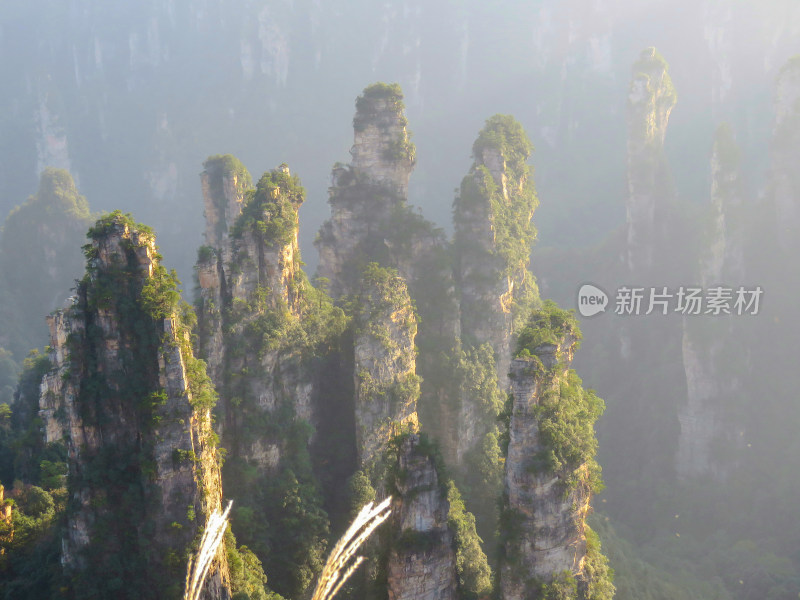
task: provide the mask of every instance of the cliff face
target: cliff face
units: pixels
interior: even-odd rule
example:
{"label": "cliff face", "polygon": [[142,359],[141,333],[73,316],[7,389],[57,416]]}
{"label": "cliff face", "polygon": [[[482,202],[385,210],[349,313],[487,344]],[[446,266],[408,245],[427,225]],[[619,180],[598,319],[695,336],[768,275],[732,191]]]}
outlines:
{"label": "cliff face", "polygon": [[520,124],[509,116],[497,115],[488,120],[473,147],[474,161],[469,173],[463,180],[459,194],[454,203],[455,247],[457,257],[456,276],[460,291],[461,325],[462,340],[469,345],[491,344],[496,356],[498,377],[502,388],[506,388],[510,351],[510,340],[515,327],[539,297],[532,276],[527,270],[531,246],[537,234],[531,220],[538,203],[530,169],[526,164],[533,148]]}
{"label": "cliff face", "polygon": [[[474,164],[463,181],[454,205],[456,279],[459,296],[461,342],[467,354],[474,356],[484,344],[490,346],[492,357],[486,357],[496,371],[495,385],[501,390],[507,389],[512,337],[520,322],[539,298],[533,277],[527,270],[531,246],[537,233],[530,220],[538,203],[527,161],[533,148],[521,126],[510,116],[497,115],[488,120],[473,147]],[[497,415],[487,398],[485,386],[461,385],[456,394],[454,414],[447,416],[456,420],[456,436],[445,447],[448,457],[454,464],[461,465],[467,452],[474,448],[495,425]]]}
{"label": "cliff face", "polygon": [[656,229],[657,215],[662,208],[668,188],[666,166],[663,155],[663,144],[670,113],[676,102],[676,94],[664,60],[653,47],[642,51],[639,60],[633,65],[633,78],[630,85],[627,114],[628,128],[627,158],[628,168],[627,228],[627,260],[629,269],[636,271],[647,270],[653,266],[655,247],[659,237]]}
{"label": "cliff face", "polygon": [[511,365],[513,405],[509,425],[509,439],[505,473],[505,505],[502,522],[504,543],[501,567],[501,587],[503,599],[518,600],[535,597],[537,590],[549,598],[543,590],[574,587],[580,598],[593,598],[596,590],[614,591],[605,572],[599,575],[587,565],[606,564],[597,547],[589,551],[585,519],[589,510],[591,492],[599,480],[599,469],[593,459],[596,448],[592,424],[602,410],[602,402],[591,393],[583,390],[576,375],[569,369],[580,334],[573,316],[547,302],[542,311],[536,312],[520,336],[521,351]]}
{"label": "cliff face", "polygon": [[[701,324],[690,317],[683,320],[682,356],[687,386],[687,403],[679,407],[680,434],[676,462],[678,474],[685,478],[711,475],[715,479],[723,479],[733,464],[724,462],[732,456],[730,450],[740,443],[735,421],[740,416],[733,400],[741,391],[741,373],[728,373],[726,367],[738,359],[731,356],[729,348],[737,337],[729,320],[717,320]],[[699,263],[700,280],[706,289],[720,284],[737,285],[744,281],[743,202],[743,185],[739,168],[739,152],[729,127],[721,126],[717,131],[711,162],[712,185],[704,252]],[[712,449],[715,444],[720,448],[727,447],[726,460],[720,460],[720,452],[715,458]]]}
{"label": "cliff face", "polygon": [[[180,321],[174,278],[160,265],[153,234],[116,212],[98,222],[90,232],[87,272],[70,307],[50,317],[52,370],[43,378],[40,406],[47,442],[63,442],[67,449],[69,468],[68,483],[72,499],[62,546],[62,564],[77,575],[76,587],[109,594],[117,582],[116,597],[145,598],[181,597],[190,545],[209,513],[221,505],[221,487],[218,458],[211,426],[211,410],[216,398],[201,362],[193,358],[186,325]],[[221,554],[211,572],[206,598],[229,598],[228,565]]]}
{"label": "cliff face", "polygon": [[[285,164],[264,174],[252,190],[248,171],[231,155],[208,158],[202,179],[207,225],[207,246],[200,249],[197,268],[200,291],[197,299],[200,353],[209,360],[209,370],[220,394],[218,425],[223,443],[230,453],[223,472],[225,487],[238,504],[232,523],[240,541],[253,551],[270,574],[270,587],[287,598],[305,595],[321,565],[329,524],[321,495],[322,487],[334,488],[332,503],[341,502],[341,478],[349,476],[351,440],[343,440],[353,429],[351,355],[341,350],[341,338],[347,323],[344,313],[323,292],[312,287],[302,270],[298,245],[298,210],[306,195],[299,179]],[[331,465],[328,445],[334,441],[341,461]],[[293,531],[301,514],[308,524],[301,536]],[[311,457],[315,444],[320,455]]]}
{"label": "cliff face", "polygon": [[409,140],[401,90],[397,84],[376,83],[366,88],[357,100],[354,121],[354,144],[351,150],[352,162],[348,165],[337,164],[333,169],[330,193],[331,218],[323,224],[315,243],[320,255],[318,274],[330,280],[330,291],[335,298],[356,289],[361,270],[371,261],[395,268],[410,282],[418,278],[418,262],[446,243],[441,232],[410,211],[406,205],[409,177],[415,163],[415,147]]}
{"label": "cliff face", "polygon": [[[197,269],[200,292],[199,302],[200,350],[208,362],[212,379],[222,392],[223,430],[227,444],[241,456],[255,460],[264,467],[275,470],[280,459],[282,441],[274,436],[241,435],[252,430],[252,418],[263,419],[281,409],[288,402],[294,417],[312,421],[311,376],[306,370],[297,348],[286,349],[281,335],[300,318],[300,291],[302,287],[299,259],[297,211],[304,199],[304,191],[285,165],[265,175],[254,190],[250,190],[250,174],[233,156],[208,158],[201,179],[205,206],[207,246],[201,249]],[[239,411],[236,402],[245,404]]]}
{"label": "cliff face", "polygon": [[354,367],[356,438],[360,467],[365,468],[383,456],[392,437],[403,431],[416,432],[420,426],[416,411],[420,381],[416,373],[416,350],[414,342],[417,330],[416,318],[404,281],[393,272],[371,264],[363,275],[356,319],[354,341],[355,353]]}
{"label": "cliff face", "polygon": [[454,550],[454,535],[448,523],[450,506],[429,447],[427,453],[421,444],[419,436],[409,435],[399,444],[395,485],[398,494],[393,505],[393,522],[398,533],[389,556],[388,567],[388,596],[390,600],[455,600],[457,591],[456,578],[456,558]]}

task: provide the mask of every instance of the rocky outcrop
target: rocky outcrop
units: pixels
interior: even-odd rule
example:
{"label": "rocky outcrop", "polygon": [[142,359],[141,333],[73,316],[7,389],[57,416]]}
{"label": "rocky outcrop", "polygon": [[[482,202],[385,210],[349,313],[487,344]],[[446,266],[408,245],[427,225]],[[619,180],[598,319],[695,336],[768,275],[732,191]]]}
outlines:
{"label": "rocky outcrop", "polygon": [[354,366],[356,440],[360,466],[363,470],[382,458],[391,439],[403,431],[417,432],[419,426],[417,411],[420,381],[416,373],[416,349],[414,343],[417,331],[417,322],[405,282],[394,272],[371,263],[363,275],[356,319]]}
{"label": "rocky outcrop", "polygon": [[[52,370],[43,377],[39,407],[47,442],[60,442],[66,445],[69,465],[68,482],[71,498],[62,545],[62,564],[77,576],[76,584],[108,594],[117,580],[126,598],[180,597],[185,577],[185,552],[209,514],[220,507],[222,490],[211,412],[216,397],[201,363],[193,357],[187,328],[180,319],[174,278],[160,265],[153,234],[124,215],[113,213],[90,230],[87,271],[70,306],[50,317]],[[227,561],[220,554],[208,579],[206,598],[230,598]]]}
{"label": "rocky outcrop", "polygon": [[298,210],[304,199],[304,190],[285,164],[263,176],[255,190],[248,190],[251,180],[248,172],[233,156],[208,158],[201,178],[205,205],[207,246],[201,248],[198,259],[199,304],[200,351],[208,363],[211,376],[221,393],[223,419],[221,424],[226,445],[240,456],[255,460],[267,469],[275,469],[280,461],[282,441],[274,436],[265,436],[255,431],[255,422],[279,411],[288,403],[294,418],[312,421],[311,392],[313,377],[305,368],[298,348],[286,348],[281,342],[282,335],[300,319],[302,279],[298,241]]}
{"label": "rocky outcrop", "polygon": [[[473,146],[474,161],[469,173],[464,179],[454,205],[456,279],[460,295],[460,329],[462,345],[474,349],[488,343],[493,351],[498,385],[502,391],[507,388],[512,338],[515,330],[539,297],[533,277],[527,270],[531,247],[536,235],[531,219],[538,202],[527,161],[533,148],[520,124],[510,116],[496,115],[489,119]],[[447,449],[449,457],[460,465],[465,453],[477,443],[495,423],[496,414],[487,415],[478,423],[484,412],[480,407],[482,399],[474,396],[475,390],[461,389],[455,430],[459,432],[454,449]]]}
{"label": "rocky outcrop", "polygon": [[580,336],[574,316],[548,303],[532,319],[520,336],[520,351],[511,364],[511,384],[513,404],[509,425],[509,441],[505,472],[505,503],[501,534],[504,540],[500,577],[503,600],[520,600],[531,597],[531,591],[567,584],[572,580],[582,591],[580,598],[587,597],[586,590],[599,584],[585,567],[587,560],[597,561],[588,555],[585,519],[589,511],[592,487],[597,482],[598,470],[593,458],[596,447],[592,425],[602,410],[602,401],[581,388],[579,379],[569,368]]}
{"label": "rocky outcrop", "polygon": [[454,536],[448,523],[449,505],[446,489],[443,485],[429,446],[423,446],[418,435],[409,435],[399,444],[397,471],[395,482],[397,493],[393,503],[393,522],[398,533],[389,556],[388,569],[388,600],[453,600],[457,597],[456,558],[454,550]]}
{"label": "rocky outcrop", "polygon": [[[710,476],[718,480],[723,479],[732,467],[732,463],[724,464],[719,453],[714,459],[713,446],[733,448],[740,443],[737,427],[731,422],[734,412],[731,401],[740,391],[740,375],[724,374],[727,348],[734,344],[736,336],[728,319],[705,319],[710,322],[700,323],[693,317],[683,319],[682,357],[687,387],[687,402],[679,407],[680,434],[676,458],[676,470],[682,478]],[[704,289],[724,284],[731,286],[744,282],[743,199],[743,185],[739,168],[739,152],[729,126],[723,125],[717,131],[711,162],[712,177],[709,228],[704,238],[706,245],[699,264],[699,276]],[[725,452],[726,460],[730,460],[731,452]]]}
{"label": "rocky outcrop", "polygon": [[638,61],[633,66],[633,77],[629,88],[627,113],[628,129],[627,156],[628,172],[627,223],[627,260],[629,269],[634,271],[649,270],[653,265],[657,233],[656,226],[658,213],[669,189],[663,150],[663,145],[670,113],[676,102],[676,95],[668,71],[668,65],[654,47],[642,51]]}
{"label": "rocky outcrop", "polygon": [[335,297],[355,291],[361,270],[372,260],[396,268],[409,281],[415,279],[415,263],[438,247],[446,244],[443,234],[406,207],[409,177],[415,162],[415,146],[409,141],[401,88],[396,84],[376,83],[366,88],[357,100],[354,121],[354,144],[351,150],[352,162],[348,165],[337,164],[333,169],[330,193],[331,218],[323,224],[315,243],[320,255],[318,274],[330,280],[330,292]]}

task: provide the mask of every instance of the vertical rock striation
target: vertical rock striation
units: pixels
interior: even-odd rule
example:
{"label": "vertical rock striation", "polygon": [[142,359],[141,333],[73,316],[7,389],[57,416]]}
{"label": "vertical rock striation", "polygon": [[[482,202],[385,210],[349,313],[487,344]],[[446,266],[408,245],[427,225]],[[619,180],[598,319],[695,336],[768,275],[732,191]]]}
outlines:
{"label": "vertical rock striation", "polygon": [[361,270],[370,262],[377,261],[382,265],[396,268],[409,283],[418,277],[418,262],[446,244],[443,233],[407,208],[408,181],[415,162],[415,148],[409,139],[400,85],[377,83],[366,88],[357,100],[354,121],[354,144],[351,150],[352,162],[348,165],[334,165],[330,194],[331,218],[323,224],[316,243],[320,256],[318,274],[330,281],[331,294],[336,298],[356,290]]}
{"label": "vertical rock striation", "polygon": [[264,436],[257,423],[288,404],[293,417],[312,421],[311,390],[312,375],[306,371],[298,348],[286,348],[282,335],[297,323],[302,313],[302,291],[306,283],[300,269],[297,213],[306,193],[286,165],[265,174],[254,190],[248,189],[251,180],[247,170],[233,156],[208,158],[202,177],[207,225],[206,238],[208,245],[200,249],[197,268],[199,287],[198,309],[200,351],[209,363],[209,371],[222,394],[223,434],[227,446],[241,456],[255,460],[264,467],[276,469],[282,450],[280,436]]}
{"label": "vertical rock striation", "polygon": [[[539,299],[534,277],[527,271],[532,243],[537,235],[531,219],[538,202],[527,161],[533,148],[520,124],[510,116],[496,115],[488,120],[473,146],[474,161],[469,173],[463,180],[454,204],[456,280],[459,289],[461,342],[468,355],[475,355],[485,343],[490,347],[496,375],[496,384],[501,391],[507,389],[512,337],[522,318]],[[492,406],[486,406],[485,387],[461,386],[450,419],[455,419],[455,439],[444,447],[449,460],[458,465],[462,464],[465,454],[476,446],[495,425],[497,413]]]}
{"label": "vertical rock striation", "polygon": [[[221,506],[221,481],[210,412],[217,397],[206,375],[203,362],[193,358],[187,326],[180,317],[174,276],[161,267],[153,233],[118,212],[100,220],[90,232],[91,244],[86,247],[87,272],[70,307],[50,317],[52,370],[43,377],[40,407],[47,442],[63,442],[67,448],[69,463],[68,486],[72,499],[62,546],[62,564],[76,575],[75,584],[85,590],[127,598],[181,598],[190,545],[210,512]],[[227,561],[220,555],[209,577],[207,598],[230,598]]]}
{"label": "vertical rock striation", "polygon": [[800,221],[800,209],[796,200],[800,194],[800,177],[797,173],[796,165],[798,152],[800,148],[800,108],[797,103],[800,98],[800,57],[796,56],[788,61],[781,70],[777,80],[772,145],[772,161],[768,194],[773,205],[776,231],[781,250],[797,250],[796,232]]}
{"label": "vertical rock striation", "polygon": [[[712,451],[715,445],[718,449],[736,446],[739,441],[733,415],[738,411],[733,400],[740,391],[740,373],[727,373],[724,368],[735,361],[726,358],[737,336],[729,319],[718,319],[702,324],[690,317],[683,320],[682,356],[687,386],[687,403],[679,407],[680,434],[676,460],[677,473],[684,478],[710,476],[716,479],[723,479],[732,465],[721,459],[720,453]],[[712,177],[709,228],[704,238],[706,244],[699,265],[700,280],[705,289],[724,284],[737,285],[744,281],[743,204],[743,186],[739,165],[739,152],[731,131],[726,124],[717,129],[711,162]],[[725,452],[725,457],[731,457],[731,452]]]}
{"label": "vertical rock striation", "polygon": [[505,507],[501,523],[503,542],[500,578],[502,597],[507,600],[549,597],[550,590],[574,588],[581,598],[594,598],[599,588],[614,590],[607,578],[607,566],[594,540],[588,545],[585,519],[589,510],[591,492],[599,482],[599,468],[593,458],[597,446],[592,425],[603,409],[602,400],[582,389],[580,380],[569,367],[581,336],[574,316],[548,302],[541,311],[536,312],[520,336],[519,351],[511,366],[513,404],[509,425],[509,439],[505,473]]}
{"label": "vertical rock striation", "polygon": [[[329,516],[322,507],[320,472],[330,484],[350,466],[350,442],[341,439],[353,430],[352,397],[352,369],[341,369],[349,357],[340,351],[340,338],[347,324],[343,311],[334,307],[327,296],[309,283],[302,269],[298,243],[298,210],[305,198],[305,189],[285,164],[264,174],[252,190],[246,169],[232,156],[210,157],[202,179],[206,210],[208,244],[199,251],[197,270],[200,287],[198,297],[199,346],[220,393],[219,423],[223,443],[230,453],[223,472],[226,489],[236,500],[239,510],[234,514],[233,527],[239,538],[262,561],[276,592],[288,597],[299,597],[307,592],[321,566],[320,557],[325,548]],[[343,464],[330,465],[330,455],[321,456],[316,474],[312,467],[312,445],[320,435],[322,452],[327,441],[336,440]],[[302,536],[291,531],[301,514],[310,521]]]}
{"label": "vertical rock striation", "polygon": [[390,552],[387,569],[389,600],[453,600],[457,597],[456,558],[454,547],[454,536],[448,522],[450,507],[447,497],[447,490],[442,482],[429,446],[422,444],[419,435],[408,435],[399,443],[395,484],[397,495],[393,504],[393,521],[398,532]]}
{"label": "vertical rock striation", "polygon": [[414,342],[417,331],[417,322],[405,282],[393,271],[379,267],[373,263],[365,270],[359,295],[354,338],[355,356],[354,364],[356,439],[360,468],[369,470],[369,466],[382,458],[391,439],[402,431],[417,432],[419,425],[416,408],[419,396],[420,380],[416,373],[416,350]]}
{"label": "vertical rock striation", "polygon": [[667,70],[667,63],[653,47],[642,51],[638,61],[633,65],[633,78],[629,89],[627,114],[628,128],[627,158],[628,166],[627,232],[627,260],[629,269],[633,271],[649,270],[653,266],[655,247],[658,241],[657,216],[668,193],[666,165],[663,155],[663,146],[669,116],[676,102],[676,94]]}

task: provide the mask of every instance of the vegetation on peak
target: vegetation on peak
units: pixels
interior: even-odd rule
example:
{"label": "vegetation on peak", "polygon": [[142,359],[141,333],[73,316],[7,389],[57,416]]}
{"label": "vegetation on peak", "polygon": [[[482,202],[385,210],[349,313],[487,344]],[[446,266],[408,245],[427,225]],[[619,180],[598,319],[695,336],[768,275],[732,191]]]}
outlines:
{"label": "vegetation on peak", "polygon": [[566,310],[559,308],[557,304],[551,300],[546,300],[540,309],[533,311],[526,325],[521,331],[518,337],[517,346],[514,356],[518,358],[536,355],[539,347],[544,344],[560,345],[567,336],[571,336],[576,341],[574,347],[578,348],[578,343],[582,336],[574,310]]}
{"label": "vegetation on peak", "polygon": [[248,192],[242,212],[232,228],[232,237],[241,238],[246,231],[252,232],[266,245],[270,247],[283,246],[292,242],[296,234],[298,225],[297,209],[305,200],[305,191],[298,176],[291,174],[286,164],[263,174],[257,184],[256,189]]}
{"label": "vegetation on peak", "polygon": [[39,205],[47,212],[57,211],[61,214],[66,214],[74,218],[83,219],[88,219],[90,215],[88,203],[84,197],[80,195],[71,174],[67,170],[48,167],[42,172],[37,193],[31,200]]}
{"label": "vegetation on peak", "polygon": [[658,98],[658,102],[663,105],[674,105],[677,100],[677,94],[669,73],[669,66],[667,62],[659,52],[653,46],[642,51],[637,61],[632,65],[633,81],[642,78],[647,80],[650,93],[655,95],[657,90],[650,86],[654,76],[658,80],[655,82],[660,84],[660,93]]}
{"label": "vegetation on peak", "polygon": [[353,126],[356,131],[362,131],[378,114],[376,103],[384,100],[390,108],[400,119],[402,126],[408,125],[404,113],[405,108],[402,90],[398,83],[389,84],[381,82],[377,82],[366,87],[356,101],[356,114],[353,120]]}
{"label": "vegetation on peak", "polygon": [[376,82],[366,87],[359,98],[361,100],[390,100],[394,102],[402,103],[403,97],[401,86],[397,83],[388,84],[383,82]]}
{"label": "vegetation on peak", "polygon": [[91,217],[86,199],[80,195],[70,174],[62,169],[47,168],[42,172],[37,192],[8,214],[0,238],[0,340],[0,344],[13,353],[16,362],[20,363],[30,349],[44,345],[47,339],[46,328],[43,317],[59,306],[66,296],[75,279],[81,276],[83,263],[80,247]]}
{"label": "vegetation on peak", "polygon": [[[475,253],[482,254],[486,252],[501,258],[505,268],[498,274],[514,277],[520,287],[528,277],[527,268],[533,243],[536,239],[537,231],[531,219],[538,205],[536,192],[531,176],[531,169],[526,162],[532,150],[532,146],[523,128],[511,115],[496,115],[487,120],[473,147],[474,162],[471,171],[462,181],[459,193],[454,202],[454,219],[456,223],[456,247],[463,258]],[[487,249],[472,235],[476,227],[485,227],[483,223],[475,223],[474,207],[484,207],[491,229],[494,243]],[[505,179],[498,181],[483,160],[486,148],[497,149],[504,162],[501,166],[504,170]],[[469,260],[482,262],[481,256],[473,255]],[[462,226],[466,233],[461,234]]]}
{"label": "vegetation on peak", "polygon": [[499,152],[511,170],[518,176],[527,173],[523,167],[534,149],[532,144],[521,124],[511,115],[496,114],[488,119],[473,145],[472,151],[474,159],[479,160],[485,149],[493,149]]}
{"label": "vegetation on peak", "polygon": [[796,71],[800,73],[800,54],[795,54],[787,59],[779,71],[777,78],[778,82],[786,75]]}
{"label": "vegetation on peak", "polygon": [[87,238],[94,240],[99,240],[113,233],[120,228],[127,228],[132,231],[155,237],[154,230],[148,226],[137,222],[130,213],[123,213],[119,209],[112,212],[104,215],[99,218],[94,225],[90,227],[87,233]]}
{"label": "vegetation on peak", "polygon": [[204,171],[212,178],[220,178],[225,175],[235,175],[239,181],[240,185],[246,189],[252,187],[252,179],[248,170],[238,158],[231,154],[219,154],[210,156],[203,162]]}

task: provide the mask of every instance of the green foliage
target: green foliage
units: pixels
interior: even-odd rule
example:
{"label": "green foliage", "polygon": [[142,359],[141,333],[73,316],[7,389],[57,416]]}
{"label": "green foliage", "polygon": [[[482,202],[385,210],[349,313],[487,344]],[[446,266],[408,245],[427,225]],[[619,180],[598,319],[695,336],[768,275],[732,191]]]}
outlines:
{"label": "green foliage", "polygon": [[[604,410],[604,402],[591,390],[583,390],[580,379],[573,370],[569,370],[565,377],[559,383],[559,388],[544,394],[540,402],[534,409],[539,429],[542,450],[537,453],[531,466],[536,470],[543,468],[551,472],[564,474],[562,483],[572,489],[585,479],[591,490],[598,491],[602,489],[599,466],[594,459],[597,447],[597,441],[594,434],[594,423]],[[585,464],[586,474],[580,469]]]}
{"label": "green foliage", "polygon": [[209,156],[203,163],[204,170],[209,176],[213,180],[227,176],[228,177],[234,176],[238,178],[239,182],[245,189],[252,186],[252,179],[249,172],[239,159],[230,154]]}
{"label": "green foliage", "polygon": [[587,600],[610,600],[614,599],[615,588],[613,584],[614,570],[609,567],[608,560],[602,552],[599,536],[587,525],[585,530],[587,549],[584,565],[584,574],[585,582],[582,582],[583,592],[582,596]]}
{"label": "green foliage", "polygon": [[87,236],[90,240],[97,241],[105,238],[116,231],[127,229],[137,231],[145,236],[154,237],[154,231],[149,227],[140,223],[137,223],[130,213],[123,213],[118,209],[99,218],[94,225],[90,227]]}
{"label": "green foliage", "polygon": [[[542,308],[532,313],[527,324],[519,334],[515,357],[524,357],[536,355],[537,349],[544,344],[558,345],[562,343],[568,335],[578,342],[582,337],[574,311],[560,309],[552,300],[544,301]],[[577,343],[572,347],[577,348]]]}
{"label": "green foliage", "polygon": [[226,180],[231,181],[235,180],[239,190],[244,191],[252,189],[252,179],[250,173],[238,159],[232,155],[231,154],[209,156],[203,164],[208,183],[210,196],[216,208],[216,233],[221,238],[223,234],[227,232],[231,224],[226,222],[227,202],[225,186]]}
{"label": "green foliage", "polygon": [[262,563],[254,553],[245,545],[237,547],[236,540],[229,526],[225,533],[224,541],[230,574],[231,590],[233,594],[233,599],[239,598],[243,600],[282,600],[281,596],[271,591],[267,586],[267,577],[263,570]]}
{"label": "green foliage", "polygon": [[199,246],[197,257],[197,264],[206,263],[216,259],[216,253],[215,249],[209,246]]}
{"label": "green foliage", "polygon": [[[328,521],[317,486],[308,480],[310,473],[302,475],[302,481],[288,465],[276,475],[267,475],[237,458],[231,458],[225,464],[227,485],[238,502],[233,517],[233,529],[239,532],[240,539],[261,559],[270,578],[270,586],[284,597],[301,597],[309,591],[324,563],[328,530]],[[293,448],[300,453],[304,449],[296,444]]]}
{"label": "green foliage", "polygon": [[[533,278],[527,270],[532,246],[536,238],[536,230],[531,220],[538,201],[527,160],[533,148],[520,124],[508,115],[495,115],[488,120],[473,147],[474,162],[469,174],[464,178],[453,205],[456,230],[454,245],[458,261],[462,263],[462,285],[479,290],[496,285],[504,277],[511,277],[514,282],[514,294],[512,299],[512,312],[515,322],[538,302],[538,292]],[[483,319],[483,307],[462,306],[466,312],[462,319]],[[502,174],[493,174],[491,169],[502,169]],[[488,246],[484,236],[489,236],[492,241]]]}
{"label": "green foliage", "polygon": [[15,386],[19,373],[19,368],[17,364],[13,359],[12,352],[0,347],[0,404],[10,404],[12,400]]}
{"label": "green foliage", "polygon": [[516,180],[521,181],[529,175],[529,168],[525,165],[533,150],[533,146],[520,123],[515,120],[513,116],[509,115],[496,114],[487,120],[472,148],[473,155],[477,160],[482,156],[485,150],[489,149],[499,152],[509,170]]}
{"label": "green foliage", "polygon": [[563,571],[554,576],[551,582],[542,586],[541,596],[542,600],[578,600],[578,585],[574,576],[568,571]]}
{"label": "green foliage", "polygon": [[231,231],[234,238],[241,238],[246,231],[256,236],[266,247],[273,248],[285,246],[294,240],[297,230],[297,210],[305,198],[305,191],[297,175],[291,175],[287,167],[283,166],[266,173],[260,179],[255,190],[248,192],[242,211]]}
{"label": "green foliage", "polygon": [[67,496],[66,490],[62,488],[49,492],[37,486],[26,485],[18,482],[12,491],[7,492],[4,507],[12,506],[11,520],[0,519],[0,593],[3,597],[35,600],[58,597],[59,589],[64,582],[59,561],[62,520]]}
{"label": "green foliage", "polygon": [[349,515],[351,520],[355,518],[363,506],[370,502],[376,501],[376,491],[372,485],[368,476],[364,471],[359,470],[350,477],[347,482],[349,503],[350,508]]}
{"label": "green foliage", "polygon": [[376,101],[385,101],[394,112],[401,117],[401,121],[405,126],[406,122],[403,113],[405,107],[403,101],[403,94],[400,85],[396,83],[388,84],[381,82],[377,82],[365,88],[361,95],[356,99],[356,114],[353,121],[353,126],[356,131],[362,131],[377,115],[377,110]]}
{"label": "green foliage", "polygon": [[152,276],[146,279],[141,291],[141,300],[142,307],[154,320],[167,318],[173,316],[180,301],[180,294],[177,287],[180,283],[174,270],[169,271],[159,263],[153,270]]}
{"label": "green foliage", "polygon": [[[0,475],[7,486],[16,480],[20,480],[41,485],[41,461],[61,462],[65,460],[64,446],[54,444],[46,445],[41,434],[42,421],[39,415],[39,406],[40,386],[42,378],[52,367],[48,355],[33,350],[24,361],[12,408],[6,412],[7,418],[6,427],[0,428]],[[53,481],[48,481],[45,487],[49,488]]]}
{"label": "green foliage", "polygon": [[[12,353],[15,362],[19,364],[31,348],[45,345],[47,338],[47,330],[43,317],[59,306],[69,295],[69,291],[82,270],[81,241],[90,219],[88,204],[78,191],[69,173],[60,169],[47,168],[42,172],[37,192],[8,214],[0,238],[0,344]],[[3,393],[3,365],[0,363],[0,400]]]}
{"label": "green foliage", "polygon": [[447,491],[447,498],[449,503],[448,524],[454,535],[454,541],[456,553],[456,565],[458,580],[459,597],[464,600],[474,600],[487,596],[491,591],[491,573],[486,556],[480,546],[481,541],[477,534],[475,526],[475,517],[467,511],[460,494],[454,482],[449,481]]}

